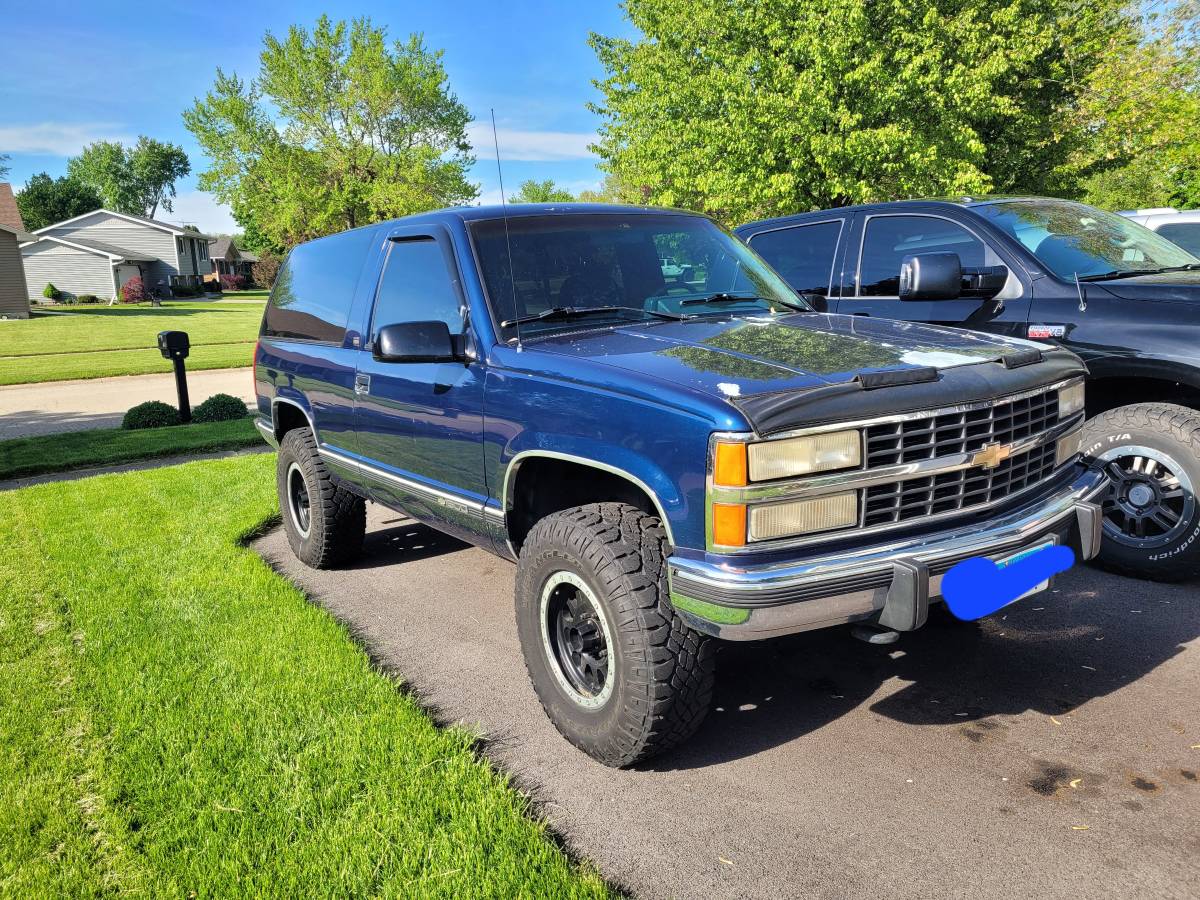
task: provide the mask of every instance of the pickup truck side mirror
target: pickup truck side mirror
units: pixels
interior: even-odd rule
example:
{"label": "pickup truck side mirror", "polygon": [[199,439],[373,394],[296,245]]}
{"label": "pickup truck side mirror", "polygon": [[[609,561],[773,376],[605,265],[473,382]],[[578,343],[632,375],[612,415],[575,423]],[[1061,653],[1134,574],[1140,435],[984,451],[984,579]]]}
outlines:
{"label": "pickup truck side mirror", "polygon": [[388,325],[380,328],[373,342],[373,357],[379,361],[400,363],[411,362],[452,362],[462,360],[464,356],[445,322],[439,321],[423,321]]}
{"label": "pickup truck side mirror", "polygon": [[930,300],[947,300],[960,298],[962,291],[963,272],[958,254],[951,252],[932,253],[906,256],[902,259],[898,294],[901,301]]}

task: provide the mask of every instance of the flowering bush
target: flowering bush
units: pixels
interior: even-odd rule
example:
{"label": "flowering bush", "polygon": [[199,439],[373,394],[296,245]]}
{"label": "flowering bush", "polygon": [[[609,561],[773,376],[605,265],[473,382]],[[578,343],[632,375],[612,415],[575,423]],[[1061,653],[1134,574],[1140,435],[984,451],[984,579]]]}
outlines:
{"label": "flowering bush", "polygon": [[148,298],[142,278],[138,276],[134,276],[127,281],[121,288],[121,294],[123,302],[128,303],[134,303],[145,302]]}
{"label": "flowering bush", "polygon": [[246,285],[246,280],[244,276],[235,274],[224,274],[220,276],[220,283],[223,291],[243,291]]}

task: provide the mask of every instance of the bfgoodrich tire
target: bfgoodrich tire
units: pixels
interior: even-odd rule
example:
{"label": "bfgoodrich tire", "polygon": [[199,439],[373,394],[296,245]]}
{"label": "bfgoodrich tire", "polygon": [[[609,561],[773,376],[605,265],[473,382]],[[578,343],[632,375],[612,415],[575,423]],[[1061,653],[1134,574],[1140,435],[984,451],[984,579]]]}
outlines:
{"label": "bfgoodrich tire", "polygon": [[665,536],[658,519],[625,504],[601,503],[576,508],[550,515],[536,524],[524,542],[519,560],[516,591],[516,615],[518,632],[531,682],[549,719],[568,741],[607,766],[629,766],[676,746],[694,733],[708,711],[714,680],[714,645],[710,639],[688,628],[674,612],[668,597],[664,552]]}
{"label": "bfgoodrich tire", "polygon": [[1097,564],[1120,573],[1158,581],[1173,582],[1200,577],[1200,478],[1200,412],[1174,404],[1150,403],[1120,407],[1101,414],[1085,424],[1084,457],[1107,474],[1112,484],[1103,502],[1104,532]]}
{"label": "bfgoodrich tire", "polygon": [[284,529],[295,556],[310,567],[321,569],[331,568],[350,561],[361,553],[365,532],[365,501],[334,483],[319,455],[312,431],[308,427],[289,430],[281,443],[277,459],[277,484]]}

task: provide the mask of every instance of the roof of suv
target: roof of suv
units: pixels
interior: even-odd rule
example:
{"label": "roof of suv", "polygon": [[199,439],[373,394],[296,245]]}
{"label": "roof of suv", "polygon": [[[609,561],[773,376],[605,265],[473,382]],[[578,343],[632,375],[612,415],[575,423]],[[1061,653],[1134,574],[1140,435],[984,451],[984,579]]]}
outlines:
{"label": "roof of suv", "polygon": [[847,213],[864,211],[868,212],[908,207],[920,207],[929,208],[948,207],[969,208],[989,205],[999,202],[1017,202],[1053,199],[1034,196],[1022,196],[990,195],[976,197],[966,196],[900,200],[831,208],[754,221],[738,226],[736,232],[753,229],[763,225],[794,221],[801,221],[816,215],[839,215]]}
{"label": "roof of suv", "polygon": [[691,216],[700,216],[704,214],[675,209],[619,204],[596,203],[514,203],[505,205],[495,204],[476,206],[453,207],[391,220],[397,223],[417,223],[437,221],[452,217],[457,217],[468,222],[503,218],[506,214],[510,219],[519,217],[591,214],[649,214]]}

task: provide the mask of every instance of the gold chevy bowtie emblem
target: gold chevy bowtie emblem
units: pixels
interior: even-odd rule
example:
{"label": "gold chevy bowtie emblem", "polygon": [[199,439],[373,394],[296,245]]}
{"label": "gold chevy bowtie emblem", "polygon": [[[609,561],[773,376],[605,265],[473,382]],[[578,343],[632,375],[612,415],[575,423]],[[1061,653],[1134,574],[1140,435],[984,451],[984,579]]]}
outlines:
{"label": "gold chevy bowtie emblem", "polygon": [[972,459],[972,465],[978,465],[989,469],[997,467],[1000,463],[1008,459],[1012,454],[1012,445],[1002,445],[998,443],[989,443],[976,452]]}

